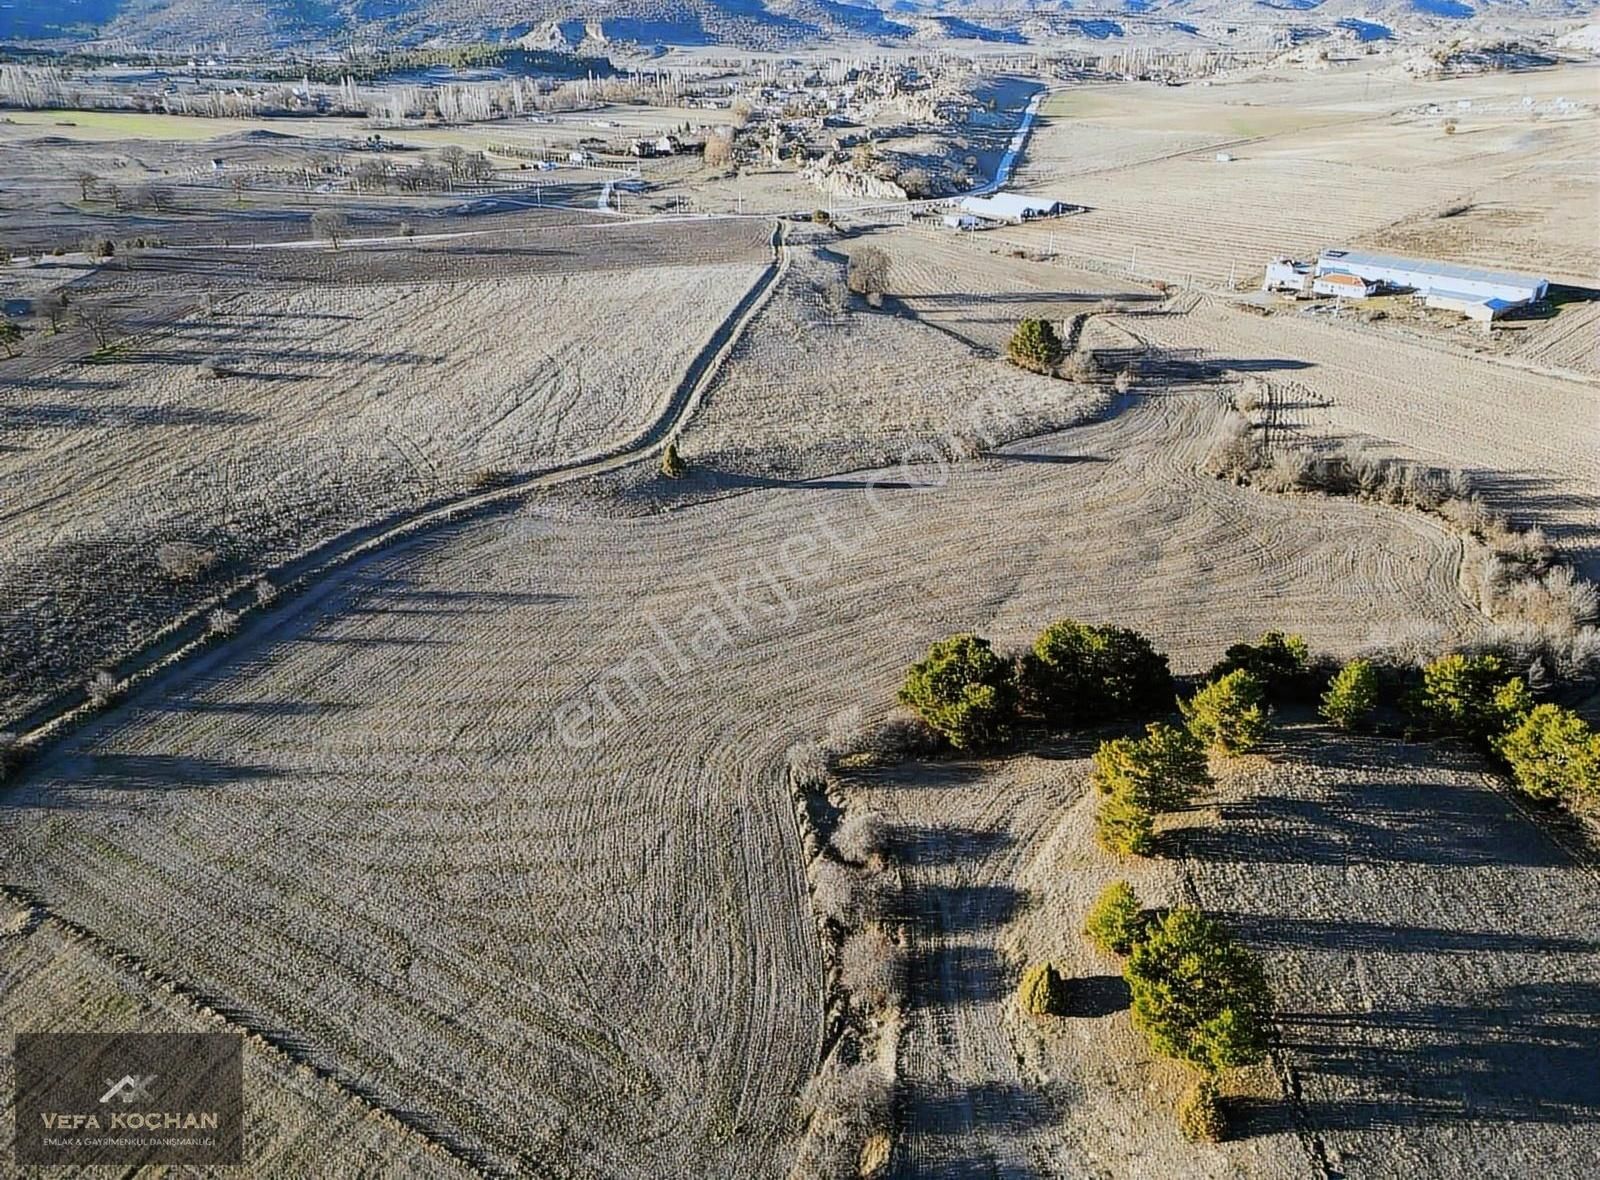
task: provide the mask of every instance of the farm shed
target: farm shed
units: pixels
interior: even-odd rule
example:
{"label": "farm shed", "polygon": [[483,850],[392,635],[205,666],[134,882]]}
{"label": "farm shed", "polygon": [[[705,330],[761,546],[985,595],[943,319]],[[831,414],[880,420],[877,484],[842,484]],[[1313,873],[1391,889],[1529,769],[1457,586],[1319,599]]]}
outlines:
{"label": "farm shed", "polygon": [[1311,294],[1313,279],[1313,270],[1310,263],[1280,256],[1267,265],[1262,287],[1263,291],[1285,291],[1300,294]]}
{"label": "farm shed", "polygon": [[[1548,280],[1542,277],[1384,254],[1344,250],[1324,250],[1317,263],[1318,278],[1340,274],[1354,276],[1370,284],[1401,290],[1410,290],[1424,297],[1430,306],[1446,306],[1477,318],[1494,318],[1503,312],[1544,298],[1548,290]],[[1466,306],[1474,306],[1474,312],[1465,312]]]}
{"label": "farm shed", "polygon": [[980,219],[970,214],[962,213],[951,213],[944,216],[942,220],[945,227],[956,230],[971,230],[977,228]]}
{"label": "farm shed", "polygon": [[1377,285],[1357,276],[1340,272],[1330,272],[1317,275],[1312,287],[1314,294],[1347,298],[1367,298],[1377,290]]}
{"label": "farm shed", "polygon": [[1043,217],[1059,215],[1069,208],[1062,202],[1053,200],[1006,193],[997,193],[990,196],[974,196],[963,198],[958,207],[962,211],[984,219],[1018,224],[1025,221]]}

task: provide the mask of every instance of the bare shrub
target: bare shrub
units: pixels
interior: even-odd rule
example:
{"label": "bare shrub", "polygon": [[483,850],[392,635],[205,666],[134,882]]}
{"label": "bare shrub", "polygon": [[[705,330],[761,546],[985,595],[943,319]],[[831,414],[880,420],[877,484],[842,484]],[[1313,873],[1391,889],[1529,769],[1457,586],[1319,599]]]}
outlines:
{"label": "bare shrub", "polygon": [[1060,372],[1066,379],[1077,383],[1086,384],[1098,381],[1104,373],[1098,360],[1093,352],[1080,350],[1067,357],[1060,367]]}
{"label": "bare shrub", "polygon": [[820,914],[846,930],[861,929],[866,922],[879,919],[887,910],[887,889],[881,879],[859,869],[821,858],[811,866],[812,897]]}
{"label": "bare shrub", "polygon": [[847,284],[853,292],[867,296],[874,307],[881,303],[881,297],[887,288],[889,272],[889,257],[881,248],[874,246],[864,246],[851,253],[847,270]]}
{"label": "bare shrub", "polygon": [[116,700],[119,694],[118,681],[109,671],[102,670],[95,673],[85,685],[85,692],[89,702],[94,708],[102,708]]}
{"label": "bare shrub", "polygon": [[865,1176],[863,1167],[874,1155],[871,1149],[874,1140],[888,1137],[891,1127],[893,1086],[891,1077],[874,1064],[864,1063],[846,1067],[828,1066],[814,1076],[801,1093],[798,1114],[810,1124],[790,1174],[792,1180]]}
{"label": "bare shrub", "polygon": [[824,742],[827,751],[836,755],[845,755],[859,751],[866,730],[866,725],[861,707],[857,705],[851,705],[832,715],[826,724]]}
{"label": "bare shrub", "polygon": [[907,970],[905,951],[880,930],[870,929],[853,935],[845,941],[840,953],[839,963],[841,983],[853,998],[881,1010],[899,1007],[903,1003]]}
{"label": "bare shrub", "polygon": [[277,598],[278,590],[271,582],[263,578],[258,580],[253,587],[255,598],[258,605],[265,606]]}
{"label": "bare shrub", "polygon": [[891,829],[880,814],[870,811],[852,809],[831,837],[833,846],[844,860],[858,864],[865,864],[885,858],[890,850]]}
{"label": "bare shrub", "polygon": [[1296,490],[1305,486],[1310,474],[1311,458],[1306,452],[1293,448],[1283,448],[1274,452],[1270,463],[1257,477],[1257,482],[1268,491],[1285,492]]}
{"label": "bare shrub", "polygon": [[1132,368],[1125,368],[1118,372],[1114,382],[1114,387],[1117,393],[1126,394],[1134,388],[1137,378]]}
{"label": "bare shrub", "polygon": [[730,130],[718,130],[707,134],[704,147],[704,160],[707,165],[713,167],[724,167],[732,161],[734,152],[734,133]]}
{"label": "bare shrub", "polygon": [[310,226],[314,238],[327,241],[336,250],[339,244],[349,234],[349,223],[344,213],[336,209],[327,208],[317,210],[311,217]]}
{"label": "bare shrub", "polygon": [[237,629],[239,624],[239,614],[222,608],[216,608],[208,616],[208,629],[211,634],[222,636],[233,634]]}
{"label": "bare shrub", "polygon": [[792,789],[802,791],[818,790],[825,786],[827,775],[827,762],[825,750],[816,742],[803,742],[790,746],[786,758],[788,779]]}
{"label": "bare shrub", "polygon": [[1268,398],[1266,386],[1257,378],[1249,378],[1233,396],[1232,402],[1233,408],[1242,414],[1248,414],[1266,405]]}
{"label": "bare shrub", "polygon": [[156,561],[163,573],[177,581],[192,581],[197,579],[217,564],[219,558],[217,552],[189,542],[171,541],[160,544],[156,552]]}
{"label": "bare shrub", "polygon": [[1219,478],[1240,479],[1261,465],[1263,458],[1262,450],[1248,420],[1240,414],[1232,414],[1220,429],[1202,466],[1205,472]]}
{"label": "bare shrub", "polygon": [[940,749],[943,744],[938,734],[927,725],[915,711],[904,707],[896,707],[890,711],[884,720],[867,735],[863,743],[866,749],[882,762],[895,762],[928,755]]}

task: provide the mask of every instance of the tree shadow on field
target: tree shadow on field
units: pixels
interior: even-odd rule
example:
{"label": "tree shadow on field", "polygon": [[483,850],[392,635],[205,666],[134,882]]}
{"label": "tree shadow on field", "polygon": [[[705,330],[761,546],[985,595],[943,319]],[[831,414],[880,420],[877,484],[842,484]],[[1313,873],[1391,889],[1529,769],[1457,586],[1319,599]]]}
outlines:
{"label": "tree shadow on field", "polygon": [[[25,794],[27,805],[64,810],[88,810],[106,803],[100,796],[108,792],[152,792],[223,787],[274,776],[278,771],[268,766],[233,763],[218,759],[177,755],[87,754],[73,757],[64,764],[60,774],[43,787]],[[0,808],[14,806],[20,799],[13,793],[0,793]]]}
{"label": "tree shadow on field", "polygon": [[1224,911],[1207,911],[1253,947],[1292,951],[1316,951],[1332,953],[1421,954],[1433,955],[1522,954],[1592,954],[1600,952],[1600,940],[1575,937],[1511,933],[1489,930],[1457,929],[1339,919],[1321,919]]}
{"label": "tree shadow on field", "polygon": [[1000,1163],[985,1150],[984,1139],[1012,1139],[1052,1123],[1056,1116],[1044,1094],[1012,1082],[988,1081],[970,1085],[931,1082],[903,1082],[900,1092],[906,1135],[916,1141],[915,1159],[904,1158],[893,1174],[898,1177],[916,1177],[920,1180],[1024,1180],[1041,1174],[1030,1167]]}
{"label": "tree shadow on field", "polygon": [[1420,784],[1377,781],[1338,785],[1323,799],[1259,797],[1219,805],[1220,822],[1213,826],[1184,829],[1178,839],[1183,854],[1205,861],[1244,864],[1274,863],[1336,866],[1413,864],[1446,867],[1494,866],[1555,867],[1570,865],[1571,858],[1513,811],[1502,798],[1486,790],[1461,788],[1445,782]]}
{"label": "tree shadow on field", "polygon": [[934,947],[912,958],[908,966],[907,1005],[915,1010],[950,1006],[961,1007],[999,1002],[1008,990],[1007,974],[993,947],[955,944]]}
{"label": "tree shadow on field", "polygon": [[1127,1010],[1131,1004],[1131,991],[1123,976],[1100,975],[1075,978],[1067,981],[1066,1014],[1072,1017],[1095,1018],[1112,1015]]}
{"label": "tree shadow on field", "polygon": [[927,883],[914,883],[907,888],[899,903],[905,920],[924,928],[936,936],[998,928],[1010,920],[1020,909],[1027,898],[1026,893],[1008,884],[950,886]]}
{"label": "tree shadow on field", "polygon": [[141,429],[176,427],[241,426],[260,422],[260,416],[244,412],[162,405],[114,405],[34,404],[20,406],[0,407],[0,429],[16,430],[33,429],[77,430],[82,429]]}
{"label": "tree shadow on field", "polygon": [[1004,461],[1012,461],[1026,463],[1064,465],[1107,463],[1111,461],[1108,457],[1097,455],[1057,455],[1038,453],[1027,453],[1011,451],[990,452],[990,457]]}
{"label": "tree shadow on field", "polygon": [[1303,1110],[1315,1128],[1350,1131],[1403,1130],[1439,1124],[1530,1123],[1585,1125],[1600,1123],[1600,984],[1543,982],[1516,985],[1444,1003],[1369,1013],[1341,1014],[1278,1013],[1281,1043],[1303,1073],[1330,1078],[1339,1089],[1356,1091],[1355,1096],[1324,1096],[1327,1089],[1308,1076]]}
{"label": "tree shadow on field", "polygon": [[981,763],[965,760],[938,761],[926,760],[918,761],[914,760],[895,764],[891,766],[866,768],[850,771],[850,779],[862,785],[890,790],[934,790],[957,789],[974,785],[982,780],[986,770]]}
{"label": "tree shadow on field", "polygon": [[894,829],[890,836],[890,848],[893,855],[908,864],[919,865],[948,864],[981,859],[1014,843],[1016,838],[1007,831],[949,826],[908,825]]}
{"label": "tree shadow on field", "polygon": [[283,701],[217,701],[194,698],[165,700],[158,708],[168,712],[190,714],[272,718],[324,717],[360,707],[353,702]]}

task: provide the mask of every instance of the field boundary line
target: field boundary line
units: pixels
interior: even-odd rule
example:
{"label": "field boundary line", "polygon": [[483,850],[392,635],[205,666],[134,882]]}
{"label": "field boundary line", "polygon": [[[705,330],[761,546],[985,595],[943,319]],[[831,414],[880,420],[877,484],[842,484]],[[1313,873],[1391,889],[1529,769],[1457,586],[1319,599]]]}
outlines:
{"label": "field boundary line", "polygon": [[[292,601],[298,606],[322,600],[310,592],[331,575],[404,542],[413,542],[434,528],[457,524],[523,502],[534,492],[574,480],[606,474],[655,455],[697,413],[704,394],[752,320],[770,298],[790,264],[784,222],[778,220],[771,234],[772,257],[764,270],[697,351],[654,419],[629,441],[530,473],[497,488],[455,494],[349,531],[272,568],[256,571],[235,585],[208,598],[154,633],[144,645],[112,666],[116,682],[104,705],[85,700],[69,704],[81,692],[66,688],[19,719],[19,752],[29,760],[41,754],[46,747],[116,708],[136,691],[145,691],[205,652],[219,653],[245,633],[242,627],[224,635],[211,632],[208,617],[218,609],[231,611],[253,631]],[[264,580],[274,587],[275,593],[266,603],[255,600],[254,587]]]}
{"label": "field boundary line", "polygon": [[283,1033],[268,1030],[267,1023],[158,969],[135,954],[122,949],[88,927],[54,912],[46,903],[0,883],[0,897],[26,912],[29,918],[19,937],[29,937],[44,925],[52,928],[70,943],[85,947],[102,960],[177,999],[193,1015],[239,1034],[257,1050],[284,1067],[320,1082],[345,1100],[358,1103],[394,1131],[416,1140],[425,1149],[443,1154],[481,1177],[509,1177],[515,1174],[492,1160],[485,1151],[475,1148],[426,1115],[407,1111],[384,1101],[368,1086],[342,1078],[330,1069],[316,1064]]}

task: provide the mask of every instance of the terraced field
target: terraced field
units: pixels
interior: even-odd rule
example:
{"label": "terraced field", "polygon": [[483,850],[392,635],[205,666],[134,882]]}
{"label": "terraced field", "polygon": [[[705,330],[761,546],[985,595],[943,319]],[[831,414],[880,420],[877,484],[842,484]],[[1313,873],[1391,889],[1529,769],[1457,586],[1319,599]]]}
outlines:
{"label": "terraced field", "polygon": [[1373,627],[1420,617],[1452,630],[1476,625],[1455,591],[1456,544],[1419,521],[1357,504],[1309,505],[1263,498],[1193,473],[1221,407],[1213,388],[1172,383],[1107,420],[955,469],[942,488],[839,480],[746,492],[658,514],[611,515],[570,496],[518,515],[459,528],[361,562],[317,593],[293,601],[68,741],[2,801],[3,877],[122,947],[226,1000],[242,1022],[290,1039],[304,1058],[496,1170],[561,1165],[573,1176],[776,1174],[795,1130],[792,1101],[820,1051],[822,979],[780,752],[848,705],[887,700],[903,665],[937,633],[975,626],[1010,644],[1056,613],[1109,614],[1150,631],[1185,668],[1200,666],[1238,632],[1291,626],[1331,652],[1360,646]]}

